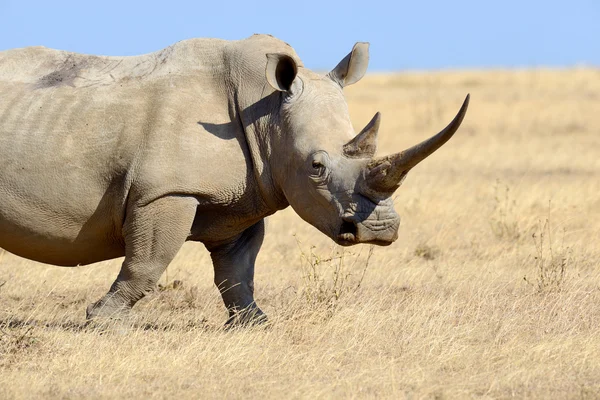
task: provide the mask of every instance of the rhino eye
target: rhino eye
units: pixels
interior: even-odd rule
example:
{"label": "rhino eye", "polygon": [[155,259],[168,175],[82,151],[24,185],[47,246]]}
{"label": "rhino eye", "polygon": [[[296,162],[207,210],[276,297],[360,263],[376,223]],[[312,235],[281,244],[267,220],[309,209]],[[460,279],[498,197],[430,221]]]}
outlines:
{"label": "rhino eye", "polygon": [[329,168],[329,158],[328,154],[324,151],[318,151],[312,154],[310,164],[307,165],[309,173],[312,179],[321,182],[327,179]]}

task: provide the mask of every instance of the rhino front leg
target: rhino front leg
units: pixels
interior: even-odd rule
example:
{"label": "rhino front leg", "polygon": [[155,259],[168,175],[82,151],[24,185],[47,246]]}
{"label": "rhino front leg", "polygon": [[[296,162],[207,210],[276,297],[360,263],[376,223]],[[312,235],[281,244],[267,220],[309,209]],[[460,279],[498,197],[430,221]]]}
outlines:
{"label": "rhino front leg", "polygon": [[214,281],[221,294],[230,316],[225,325],[240,324],[259,324],[267,321],[266,316],[254,302],[254,273],[255,261],[263,241],[265,231],[263,219],[230,241],[214,246],[207,245],[213,261],[215,274]]}
{"label": "rhino front leg", "polygon": [[119,274],[109,291],[102,299],[87,307],[87,318],[107,317],[112,318],[118,317],[127,312],[139,300],[147,293],[153,290],[159,278],[189,236],[196,210],[197,202],[195,198],[182,196],[166,196],[142,207],[134,207],[128,211],[124,226],[125,251],[126,255]]}

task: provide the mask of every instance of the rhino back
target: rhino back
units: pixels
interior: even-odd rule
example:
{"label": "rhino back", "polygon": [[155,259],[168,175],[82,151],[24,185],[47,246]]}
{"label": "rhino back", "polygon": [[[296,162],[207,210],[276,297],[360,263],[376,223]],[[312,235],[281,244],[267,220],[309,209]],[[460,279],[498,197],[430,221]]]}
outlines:
{"label": "rhino back", "polygon": [[221,55],[228,42],[217,39],[188,39],[152,53],[135,56],[101,56],[75,53],[66,51],[51,49],[39,46],[0,51],[0,81],[27,83],[39,88],[67,86],[75,88],[109,85],[119,85],[130,80],[152,80],[171,74],[189,74],[199,70],[218,70],[222,65]]}

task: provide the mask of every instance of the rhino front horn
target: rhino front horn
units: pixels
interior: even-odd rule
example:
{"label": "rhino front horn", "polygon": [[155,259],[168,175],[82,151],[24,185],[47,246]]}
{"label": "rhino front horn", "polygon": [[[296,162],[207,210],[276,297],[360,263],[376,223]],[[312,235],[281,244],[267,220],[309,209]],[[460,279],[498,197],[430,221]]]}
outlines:
{"label": "rhino front horn", "polygon": [[449,140],[458,129],[462,122],[466,113],[471,95],[467,95],[462,106],[457,114],[447,127],[437,134],[430,138],[416,145],[401,152],[387,156],[374,159],[367,165],[367,184],[373,191],[387,193],[392,192],[398,188],[407,172],[420,162],[430,155]]}

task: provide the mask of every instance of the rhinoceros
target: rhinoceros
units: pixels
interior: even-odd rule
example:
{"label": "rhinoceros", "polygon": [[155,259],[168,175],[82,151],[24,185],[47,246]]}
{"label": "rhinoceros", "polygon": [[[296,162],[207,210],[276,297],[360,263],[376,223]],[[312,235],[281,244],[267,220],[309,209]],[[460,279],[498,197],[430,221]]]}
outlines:
{"label": "rhinoceros", "polygon": [[186,240],[202,242],[210,253],[214,267],[214,279],[229,313],[228,323],[262,322],[267,318],[254,302],[254,267],[265,233],[264,218],[291,205],[298,215],[343,247],[360,243],[388,245],[396,240],[400,219],[394,209],[391,196],[410,169],[445,143],[459,129],[468,105],[468,95],[454,120],[438,134],[400,153],[375,158],[379,113],[355,136],[342,88],[360,81],[367,69],[369,43],[356,43],[351,52],[326,76],[306,69],[291,46],[269,35],[256,35],[243,40],[189,39],[148,55],[125,57],[91,56],[33,46],[0,52],[0,247],[27,259],[62,266],[78,266],[124,256],[121,270],[105,297],[87,307],[87,319],[119,317],[156,286],[158,279]]}

